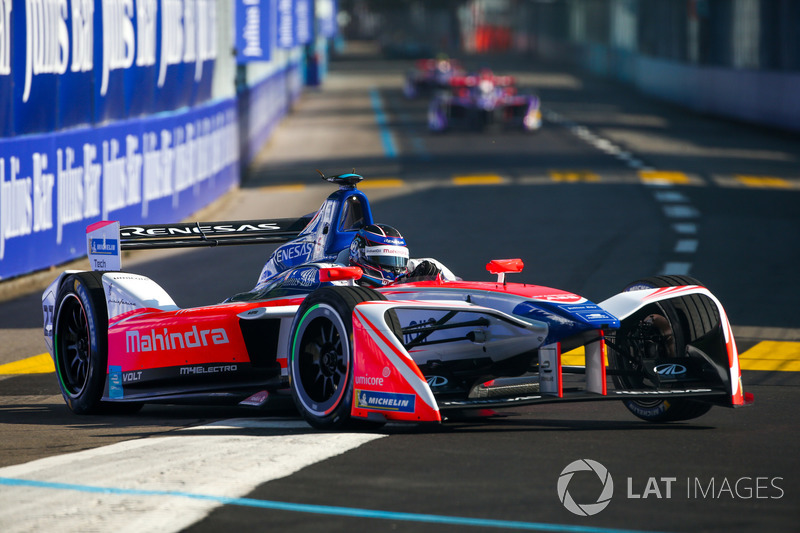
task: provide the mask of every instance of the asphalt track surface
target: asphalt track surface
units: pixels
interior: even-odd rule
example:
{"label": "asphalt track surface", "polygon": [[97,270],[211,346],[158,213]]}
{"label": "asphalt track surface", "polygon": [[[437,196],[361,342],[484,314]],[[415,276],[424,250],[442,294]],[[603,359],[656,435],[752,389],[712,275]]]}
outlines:
{"label": "asphalt track surface", "polygon": [[[465,279],[489,279],[483,265],[491,258],[521,257],[527,265],[519,280],[567,289],[599,302],[639,277],[663,273],[686,273],[703,281],[722,301],[734,326],[745,369],[744,386],[755,395],[755,406],[734,410],[716,408],[693,422],[654,425],[637,420],[617,401],[520,407],[490,418],[451,421],[437,430],[392,424],[377,434],[333,434],[313,432],[290,411],[275,415],[222,407],[148,406],[132,417],[71,416],[45,363],[27,358],[43,353],[38,290],[0,303],[0,531],[350,531],[356,528],[371,531],[796,531],[800,512],[800,469],[797,415],[800,326],[797,310],[800,255],[800,143],[795,136],[694,114],[644,97],[628,88],[563,68],[519,59],[494,60],[495,70],[515,73],[523,85],[537,89],[547,110],[544,128],[534,135],[498,129],[427,134],[424,100],[405,101],[400,88],[407,63],[354,54],[334,63],[324,89],[307,92],[261,153],[244,184],[197,217],[204,220],[300,215],[315,210],[330,190],[313,171],[361,173],[377,219],[399,227],[415,256],[436,256]],[[138,254],[123,259],[130,269],[156,279],[182,307],[213,303],[253,285],[270,248],[231,248]],[[567,466],[585,458],[605,466],[615,488],[608,506],[593,516],[575,516],[560,502],[557,485]],[[577,471],[567,487],[577,503],[595,503],[604,485],[595,472]]]}

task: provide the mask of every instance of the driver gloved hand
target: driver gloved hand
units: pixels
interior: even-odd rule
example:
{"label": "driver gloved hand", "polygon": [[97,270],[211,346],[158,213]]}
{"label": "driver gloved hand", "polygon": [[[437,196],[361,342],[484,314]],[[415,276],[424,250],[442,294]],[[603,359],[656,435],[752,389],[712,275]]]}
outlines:
{"label": "driver gloved hand", "polygon": [[419,281],[432,280],[436,278],[440,271],[436,265],[429,261],[423,261],[414,268],[415,269],[402,278],[406,281]]}

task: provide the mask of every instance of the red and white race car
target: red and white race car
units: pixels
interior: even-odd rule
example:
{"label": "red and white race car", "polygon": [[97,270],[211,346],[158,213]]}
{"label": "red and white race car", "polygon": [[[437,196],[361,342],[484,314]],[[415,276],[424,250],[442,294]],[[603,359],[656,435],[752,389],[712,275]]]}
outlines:
{"label": "red and white race car", "polygon": [[[328,178],[340,186],[311,218],[119,227],[119,222],[101,221],[87,227],[87,249],[94,271],[64,271],[43,293],[44,333],[66,404],[74,413],[133,412],[145,402],[217,402],[266,408],[290,397],[305,420],[316,428],[336,428],[364,421],[372,426],[391,421],[439,423],[459,411],[578,400],[622,400],[635,415],[650,421],[687,420],[704,414],[712,406],[740,407],[753,401],[743,390],[736,346],[725,311],[716,297],[694,279],[675,276],[646,278],[597,305],[574,293],[532,284],[507,282],[506,276],[523,270],[519,259],[489,261],[487,268],[497,279],[472,282],[442,279],[391,284],[377,290],[357,286],[361,270],[332,263],[360,227],[373,223],[368,198],[356,186],[361,176],[350,174]],[[283,242],[270,259],[272,269],[253,289],[213,305],[181,310],[155,280],[119,269],[121,250]],[[585,366],[563,365],[562,353],[583,349]]]}
{"label": "red and white race car", "polygon": [[430,102],[428,112],[428,129],[434,132],[442,132],[454,127],[465,127],[475,129],[483,129],[494,124],[509,127],[519,128],[525,131],[535,131],[541,128],[542,120],[539,97],[531,94],[521,94],[517,89],[514,78],[510,76],[498,76],[489,69],[483,69],[474,74],[465,76],[455,76],[450,79],[450,91],[436,94]]}

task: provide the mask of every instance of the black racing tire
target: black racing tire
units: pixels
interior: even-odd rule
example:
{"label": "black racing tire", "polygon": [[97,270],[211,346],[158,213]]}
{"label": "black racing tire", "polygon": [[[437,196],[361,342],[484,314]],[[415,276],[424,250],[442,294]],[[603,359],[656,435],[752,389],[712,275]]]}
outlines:
{"label": "black racing tire", "polygon": [[92,414],[100,412],[101,402],[104,390],[107,366],[108,337],[107,333],[108,319],[101,274],[96,272],[84,272],[68,276],[60,286],[56,299],[54,333],[54,343],[55,365],[60,389],[67,405],[72,412],[78,414]]}
{"label": "black racing tire", "polygon": [[[353,398],[353,330],[352,317],[355,306],[363,301],[386,300],[385,296],[369,288],[354,286],[332,286],[319,289],[307,296],[301,305],[292,325],[289,364],[290,387],[295,404],[302,417],[315,429],[334,430],[349,427],[380,427],[381,423],[354,421],[350,416]],[[394,316],[390,315],[390,324],[397,335],[401,335],[399,324]]]}
{"label": "black racing tire", "polygon": [[108,316],[102,281],[102,274],[98,272],[81,272],[67,277],[61,285],[56,297],[54,331],[54,343],[55,365],[59,386],[68,408],[75,414],[132,414],[141,409],[142,404],[137,402],[111,403],[102,401],[107,373],[108,335]]}
{"label": "black racing tire", "polygon": [[[697,295],[693,295],[649,305],[625,320],[617,333],[617,345],[631,347],[630,353],[623,354],[610,350],[616,360],[615,366],[625,371],[639,371],[644,363],[641,351],[632,349],[633,343],[625,340],[636,335],[636,331],[644,322],[671,333],[661,338],[665,344],[658,349],[669,351],[672,356],[679,357],[684,354],[688,343],[704,334],[719,322],[719,313],[712,301]],[[707,413],[712,408],[711,404],[684,398],[668,399],[631,399],[622,401],[634,415],[643,420],[657,423],[683,421],[697,418]],[[694,285],[703,285],[700,281],[688,276],[651,276],[636,281],[625,287],[624,292],[673,286]],[[629,376],[614,376],[615,385],[619,388],[628,389],[648,388],[642,379]]]}

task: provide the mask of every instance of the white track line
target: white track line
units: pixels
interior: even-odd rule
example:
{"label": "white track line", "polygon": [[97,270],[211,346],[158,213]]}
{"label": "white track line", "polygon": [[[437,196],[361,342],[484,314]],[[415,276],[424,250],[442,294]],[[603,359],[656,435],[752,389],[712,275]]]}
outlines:
{"label": "white track line", "polygon": [[[241,420],[237,419],[174,433],[169,436],[131,440],[89,450],[46,458],[0,469],[0,477],[131,490],[192,492],[234,498],[242,497],[263,483],[290,475],[307,466],[340,454],[383,436],[374,434],[322,433],[311,430],[305,423],[294,421]],[[179,531],[200,520],[221,504],[214,501],[129,494],[85,493],[61,489],[0,485],[0,529],[5,533],[18,533],[36,531],[138,533],[142,531],[171,533]],[[254,436],[237,434],[236,428],[275,428],[292,430],[291,434]],[[297,427],[308,429],[308,433],[297,433]]]}

